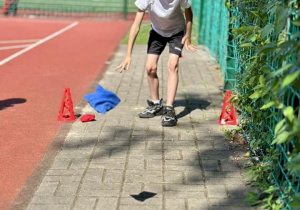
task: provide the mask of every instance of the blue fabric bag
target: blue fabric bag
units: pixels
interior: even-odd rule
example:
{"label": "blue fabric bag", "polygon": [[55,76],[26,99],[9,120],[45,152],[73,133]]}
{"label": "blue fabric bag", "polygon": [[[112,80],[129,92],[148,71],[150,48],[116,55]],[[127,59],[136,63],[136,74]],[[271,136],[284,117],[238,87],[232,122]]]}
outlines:
{"label": "blue fabric bag", "polygon": [[84,97],[93,108],[98,112],[104,114],[108,111],[114,108],[120,101],[120,100],[117,95],[112,92],[106,90],[102,87],[99,85],[98,84],[96,91],[93,93],[85,95]]}

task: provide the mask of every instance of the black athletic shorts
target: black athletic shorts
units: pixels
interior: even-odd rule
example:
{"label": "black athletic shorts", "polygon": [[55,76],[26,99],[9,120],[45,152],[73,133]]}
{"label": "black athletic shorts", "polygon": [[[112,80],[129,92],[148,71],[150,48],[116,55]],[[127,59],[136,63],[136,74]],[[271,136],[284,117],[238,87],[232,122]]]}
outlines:
{"label": "black athletic shorts", "polygon": [[182,31],[170,37],[164,37],[159,34],[152,29],[151,29],[149,38],[148,43],[148,45],[147,54],[151,54],[160,55],[163,51],[167,43],[169,43],[169,53],[175,54],[181,57],[181,53],[183,48],[183,44],[181,44],[182,38],[184,37],[185,33],[186,32]]}

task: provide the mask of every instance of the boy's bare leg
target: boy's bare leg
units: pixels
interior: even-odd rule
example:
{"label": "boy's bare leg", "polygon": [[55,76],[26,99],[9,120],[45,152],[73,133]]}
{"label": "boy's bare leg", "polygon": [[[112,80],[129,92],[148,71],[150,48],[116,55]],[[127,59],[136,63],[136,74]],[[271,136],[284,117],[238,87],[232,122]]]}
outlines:
{"label": "boy's bare leg", "polygon": [[147,57],[146,66],[148,82],[149,87],[151,96],[151,100],[159,100],[159,80],[157,74],[157,64],[159,57],[159,55],[152,54],[148,54]]}
{"label": "boy's bare leg", "polygon": [[173,106],[177,90],[179,78],[178,74],[179,56],[175,54],[171,54],[169,55],[168,66],[168,82],[167,97],[167,101],[166,105],[169,106]]}

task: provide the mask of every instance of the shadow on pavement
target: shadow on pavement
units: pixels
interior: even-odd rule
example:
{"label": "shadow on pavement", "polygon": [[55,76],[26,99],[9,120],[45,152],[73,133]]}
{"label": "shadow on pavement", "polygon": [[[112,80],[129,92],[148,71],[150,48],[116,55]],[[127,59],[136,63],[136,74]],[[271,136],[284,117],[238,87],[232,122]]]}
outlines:
{"label": "shadow on pavement", "polygon": [[11,99],[0,100],[0,110],[3,110],[9,107],[13,107],[15,103],[16,104],[19,104],[24,103],[28,100],[21,98],[9,98]]}
{"label": "shadow on pavement", "polygon": [[184,106],[184,110],[177,114],[177,119],[185,117],[187,115],[192,112],[192,111],[197,109],[204,110],[208,107],[209,107],[211,103],[204,99],[195,98],[191,97],[188,98],[190,99],[184,100],[176,100],[174,103],[174,107],[180,107]]}
{"label": "shadow on pavement", "polygon": [[142,202],[146,200],[155,196],[157,194],[155,193],[144,191],[142,192],[137,195],[129,195],[132,197],[137,200]]}

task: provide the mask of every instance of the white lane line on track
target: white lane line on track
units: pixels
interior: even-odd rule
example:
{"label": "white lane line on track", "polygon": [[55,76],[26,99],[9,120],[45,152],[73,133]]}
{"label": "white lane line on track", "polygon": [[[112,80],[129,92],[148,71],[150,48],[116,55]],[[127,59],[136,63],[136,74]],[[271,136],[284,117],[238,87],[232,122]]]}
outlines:
{"label": "white lane line on track", "polygon": [[30,46],[29,44],[25,45],[17,45],[4,47],[0,47],[0,50],[7,50],[20,48],[24,48]]}
{"label": "white lane line on track", "polygon": [[74,22],[68,26],[58,31],[43,39],[33,44],[18,52],[1,61],[0,62],[0,66],[1,66],[6,63],[17,57],[30,50],[38,46],[39,45],[43,44],[44,42],[48,41],[53,38],[57,36],[74,27],[79,24],[77,23],[79,22]]}
{"label": "white lane line on track", "polygon": [[32,42],[30,43],[36,42],[41,40],[39,39],[33,39],[29,40],[12,40],[0,41],[0,44],[13,44],[17,43],[18,44],[24,43],[28,43]]}

